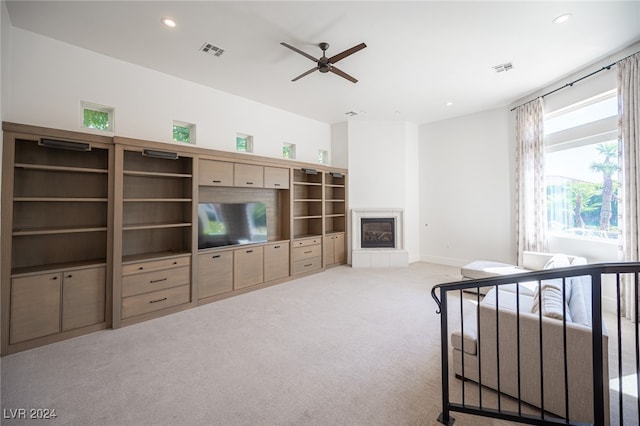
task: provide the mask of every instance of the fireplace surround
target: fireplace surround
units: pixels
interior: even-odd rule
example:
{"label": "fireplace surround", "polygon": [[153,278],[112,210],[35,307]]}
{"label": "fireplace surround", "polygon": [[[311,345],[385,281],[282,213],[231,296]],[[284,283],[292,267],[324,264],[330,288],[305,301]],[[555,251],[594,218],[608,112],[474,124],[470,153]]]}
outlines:
{"label": "fireplace surround", "polygon": [[408,253],[404,248],[404,236],[403,209],[397,208],[372,208],[368,209],[352,209],[352,267],[408,267]]}

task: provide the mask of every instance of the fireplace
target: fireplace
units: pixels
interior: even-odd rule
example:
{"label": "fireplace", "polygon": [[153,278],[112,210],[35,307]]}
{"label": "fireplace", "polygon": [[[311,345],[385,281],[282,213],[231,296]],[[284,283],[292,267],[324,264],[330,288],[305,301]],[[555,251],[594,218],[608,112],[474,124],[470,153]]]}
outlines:
{"label": "fireplace", "polygon": [[408,266],[408,252],[404,247],[404,213],[402,208],[360,208],[352,210],[352,239],[351,263],[353,268],[369,268],[404,267]]}
{"label": "fireplace", "polygon": [[361,248],[395,248],[395,218],[391,217],[392,218],[361,218]]}

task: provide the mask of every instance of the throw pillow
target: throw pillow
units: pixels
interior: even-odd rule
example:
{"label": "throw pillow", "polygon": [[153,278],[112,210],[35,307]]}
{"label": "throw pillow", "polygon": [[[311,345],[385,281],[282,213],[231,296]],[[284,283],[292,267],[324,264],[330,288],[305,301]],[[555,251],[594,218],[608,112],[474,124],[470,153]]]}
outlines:
{"label": "throw pillow", "polygon": [[572,322],[570,309],[568,304],[571,287],[569,283],[565,283],[565,293],[563,299],[562,279],[554,279],[550,280],[543,280],[534,293],[534,298],[531,312],[536,314],[540,308],[544,316],[561,320],[563,319],[563,305],[566,316],[566,322]]}
{"label": "throw pillow", "polygon": [[572,265],[567,255],[562,253],[558,253],[553,255],[546,263],[543,268],[544,270],[555,268],[568,267]]}

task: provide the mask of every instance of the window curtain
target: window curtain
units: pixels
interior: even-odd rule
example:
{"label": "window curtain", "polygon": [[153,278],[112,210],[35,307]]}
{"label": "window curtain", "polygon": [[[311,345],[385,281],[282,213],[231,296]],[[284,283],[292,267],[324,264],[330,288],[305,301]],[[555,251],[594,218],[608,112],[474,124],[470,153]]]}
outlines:
{"label": "window curtain", "polygon": [[518,264],[521,264],[523,251],[547,251],[547,217],[544,172],[543,103],[542,98],[538,98],[516,109],[516,231]]}
{"label": "window curtain", "polygon": [[[624,261],[640,261],[640,253],[639,237],[640,227],[640,82],[640,53],[637,53],[617,63],[619,149],[621,156],[621,166],[622,198],[623,211],[621,219],[621,243],[622,257]],[[634,290],[631,280],[624,280],[621,293],[621,305],[624,310],[625,318],[634,319]]]}

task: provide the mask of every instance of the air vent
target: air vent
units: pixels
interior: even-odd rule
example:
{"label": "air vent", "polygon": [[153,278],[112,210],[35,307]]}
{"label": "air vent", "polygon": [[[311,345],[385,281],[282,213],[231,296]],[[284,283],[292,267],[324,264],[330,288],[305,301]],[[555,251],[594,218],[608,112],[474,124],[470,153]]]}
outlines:
{"label": "air vent", "polygon": [[221,48],[214,45],[210,43],[205,42],[200,49],[202,51],[206,53],[210,54],[214,56],[219,57],[224,53],[224,49]]}
{"label": "air vent", "polygon": [[507,62],[509,63],[506,63],[498,65],[492,67],[496,73],[499,73],[508,71],[512,69],[513,69],[513,65],[511,62]]}
{"label": "air vent", "polygon": [[358,115],[358,113],[354,111],[349,111],[344,114],[347,115],[351,117]]}

